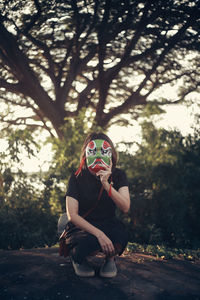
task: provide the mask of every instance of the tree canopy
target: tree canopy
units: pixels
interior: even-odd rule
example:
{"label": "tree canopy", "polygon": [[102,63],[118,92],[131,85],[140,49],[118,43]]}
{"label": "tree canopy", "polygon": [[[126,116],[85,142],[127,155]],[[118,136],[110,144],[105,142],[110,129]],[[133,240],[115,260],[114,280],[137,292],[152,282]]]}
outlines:
{"label": "tree canopy", "polygon": [[[183,100],[185,96],[199,88],[199,47],[200,9],[198,0],[160,0],[156,1],[132,0],[83,0],[56,0],[52,1],[38,0],[5,0],[0,5],[0,100],[8,106],[6,112],[1,117],[1,121],[10,126],[22,124],[33,127],[40,126],[46,129],[52,134],[54,129],[58,137],[63,138],[62,127],[68,117],[76,117],[81,109],[85,108],[92,121],[104,128],[108,127],[112,122],[120,122],[122,114],[130,114],[134,119],[146,104],[153,101],[160,104],[178,103]],[[169,99],[167,94],[159,98],[155,97],[155,93],[162,85],[175,84],[181,79],[183,87],[176,100]],[[11,117],[14,107],[29,108],[30,115],[26,116]]]}

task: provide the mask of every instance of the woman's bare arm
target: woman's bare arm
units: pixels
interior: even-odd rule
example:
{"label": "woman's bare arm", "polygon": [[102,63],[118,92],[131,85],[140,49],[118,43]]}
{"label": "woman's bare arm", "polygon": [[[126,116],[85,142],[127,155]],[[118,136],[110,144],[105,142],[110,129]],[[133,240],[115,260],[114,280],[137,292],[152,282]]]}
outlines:
{"label": "woman's bare arm", "polygon": [[[121,187],[118,191],[116,190],[111,186],[111,197],[112,199],[115,203],[118,208],[125,213],[127,213],[129,211],[130,207],[130,197],[129,190],[127,186]],[[109,193],[110,188],[110,184],[108,183],[109,184],[105,184],[104,189]]]}
{"label": "woman's bare arm", "polygon": [[112,200],[113,200],[118,208],[125,213],[126,213],[129,211],[130,207],[130,197],[129,190],[128,186],[121,187],[118,191],[111,186],[110,185],[108,182],[108,180],[111,174],[112,165],[112,161],[110,167],[106,168],[106,170],[102,170],[97,173],[97,176],[100,176],[100,179],[104,188],[108,193],[110,192]]}

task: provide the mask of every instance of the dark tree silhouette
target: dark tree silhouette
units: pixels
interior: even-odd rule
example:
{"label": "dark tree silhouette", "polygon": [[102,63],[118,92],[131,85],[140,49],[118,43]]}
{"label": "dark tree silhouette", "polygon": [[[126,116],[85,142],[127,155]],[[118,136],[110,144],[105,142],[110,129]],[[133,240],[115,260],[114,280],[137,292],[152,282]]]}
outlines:
{"label": "dark tree silhouette", "polygon": [[[1,13],[0,18],[0,99],[10,107],[1,118],[7,125],[18,124],[25,124],[31,126],[41,126],[52,132],[53,127],[58,135],[62,139],[62,131],[61,127],[65,122],[65,117],[75,117],[82,108],[86,108],[92,120],[102,127],[107,127],[113,122],[120,122],[122,114],[129,114],[134,118],[141,109],[151,100],[161,104],[177,103],[183,100],[187,94],[198,89],[199,46],[200,10],[198,0],[159,0],[155,1],[131,0],[83,0],[61,0],[57,1],[35,0],[8,0],[0,4]],[[159,99],[155,99],[154,92],[167,83],[175,84],[179,79],[183,79],[183,87],[175,102],[170,101],[167,94]],[[30,108],[33,114],[26,117],[11,118],[10,111],[14,107],[18,106]]]}

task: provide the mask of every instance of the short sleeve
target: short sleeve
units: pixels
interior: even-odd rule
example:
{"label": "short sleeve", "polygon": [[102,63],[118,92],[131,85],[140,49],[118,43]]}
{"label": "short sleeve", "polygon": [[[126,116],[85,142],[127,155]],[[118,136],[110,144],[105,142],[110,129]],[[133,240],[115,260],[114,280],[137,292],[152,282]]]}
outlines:
{"label": "short sleeve", "polygon": [[114,175],[113,178],[114,187],[118,190],[122,187],[125,186],[129,186],[128,180],[125,172],[119,169],[116,169],[115,172],[116,173],[112,175]]}
{"label": "short sleeve", "polygon": [[69,180],[66,194],[64,195],[67,196],[72,197],[78,201],[79,201],[79,194],[77,184],[77,180],[75,175],[73,174],[72,174]]}

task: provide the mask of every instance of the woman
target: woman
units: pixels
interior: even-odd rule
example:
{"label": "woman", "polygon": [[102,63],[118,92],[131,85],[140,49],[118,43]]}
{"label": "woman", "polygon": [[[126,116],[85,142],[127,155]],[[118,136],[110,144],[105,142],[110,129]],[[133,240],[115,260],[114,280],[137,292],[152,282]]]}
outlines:
{"label": "woman", "polygon": [[91,277],[95,275],[95,270],[87,263],[87,256],[100,251],[105,254],[105,261],[100,269],[100,276],[105,277],[113,277],[117,275],[117,270],[114,258],[116,254],[121,255],[127,245],[128,239],[124,224],[115,217],[115,210],[117,206],[122,212],[127,213],[130,206],[130,199],[127,179],[125,173],[116,167],[117,159],[117,155],[112,142],[108,136],[102,133],[92,133],[86,139],[83,145],[81,153],[81,162],[79,168],[76,173],[71,175],[68,185],[66,196],[66,208],[69,221],[67,231],[66,242],[70,250],[70,255],[75,272],[79,276]]}

